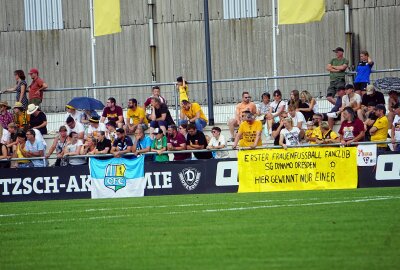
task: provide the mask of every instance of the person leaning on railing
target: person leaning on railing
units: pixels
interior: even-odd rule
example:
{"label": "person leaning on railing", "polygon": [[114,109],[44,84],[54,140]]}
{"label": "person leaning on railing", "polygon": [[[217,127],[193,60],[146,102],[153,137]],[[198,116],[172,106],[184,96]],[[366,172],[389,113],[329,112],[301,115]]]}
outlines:
{"label": "person leaning on railing", "polygon": [[48,152],[46,155],[46,158],[49,158],[54,151],[55,149],[56,151],[56,156],[57,158],[55,164],[53,165],[59,167],[64,153],[64,149],[68,142],[67,128],[64,125],[59,127],[59,134],[54,138],[53,143]]}
{"label": "person leaning on railing", "polygon": [[358,118],[355,111],[350,107],[345,107],[342,113],[343,121],[339,130],[340,138],[340,142],[344,145],[349,145],[352,143],[356,142],[363,141],[363,140],[365,136],[365,131],[363,122]]}
{"label": "person leaning on railing", "polygon": [[110,140],[106,138],[106,133],[103,131],[99,131],[98,141],[96,145],[96,149],[94,151],[95,154],[107,154],[110,152],[112,145],[111,147],[111,142]]}
{"label": "person leaning on railing", "polygon": [[94,155],[95,153],[97,143],[97,139],[91,136],[90,136],[88,137],[87,137],[85,142],[81,148],[80,151],[80,155]]}
{"label": "person leaning on railing", "polygon": [[71,166],[87,164],[86,163],[86,159],[81,157],[73,157],[79,155],[80,155],[80,151],[83,145],[82,141],[78,139],[78,135],[76,132],[72,131],[69,135],[69,142],[65,148],[63,158],[64,158],[64,162],[62,163],[67,163],[67,165],[73,165]]}
{"label": "person leaning on railing", "polygon": [[340,141],[338,134],[331,129],[330,130],[329,125],[327,122],[323,122],[320,124],[320,128],[321,132],[317,138],[316,141],[317,144],[324,144],[339,143]]}
{"label": "person leaning on railing", "polygon": [[[26,142],[26,134],[23,132],[18,132],[16,136],[17,136],[17,144],[13,146],[13,158],[23,158],[27,157],[26,154],[25,146]],[[17,160],[15,164],[12,165],[12,167],[21,168],[28,168],[33,167],[32,161],[28,160]]]}
{"label": "person leaning on railing", "polygon": [[[10,166],[10,161],[4,160],[2,159],[6,159],[10,158],[10,157],[7,146],[4,144],[0,142],[0,168],[9,168]],[[0,124],[0,138],[2,137],[3,133],[3,128]]]}
{"label": "person leaning on railing", "polygon": [[43,157],[43,159],[35,159],[31,161],[34,167],[44,167],[46,166],[45,157],[45,147],[42,139],[36,138],[36,134],[34,130],[33,129],[29,129],[26,133],[26,138],[27,138],[25,146],[25,152],[24,156],[30,158]]}
{"label": "person leaning on railing", "polygon": [[[394,151],[400,151],[400,142],[399,144],[400,138],[400,103],[396,103],[396,104],[392,106],[394,114],[394,120],[392,124],[391,133],[391,139],[393,146]],[[396,142],[397,140],[397,144]]]}

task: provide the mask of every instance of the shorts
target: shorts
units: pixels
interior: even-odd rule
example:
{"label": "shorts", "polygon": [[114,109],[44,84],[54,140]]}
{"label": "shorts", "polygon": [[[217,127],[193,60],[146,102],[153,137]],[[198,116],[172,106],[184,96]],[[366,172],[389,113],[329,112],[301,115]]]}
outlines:
{"label": "shorts", "polygon": [[368,84],[367,82],[356,82],[358,83],[354,83],[354,87],[355,91],[358,90],[366,90],[366,88]]}
{"label": "shorts", "polygon": [[38,98],[33,98],[29,100],[29,104],[36,104],[34,105],[39,106],[42,102],[42,100]]}
{"label": "shorts", "polygon": [[328,88],[327,89],[327,97],[332,96],[333,98],[336,94],[338,88],[341,87],[345,87],[345,80],[343,79],[337,79],[339,80],[330,81],[330,84]]}

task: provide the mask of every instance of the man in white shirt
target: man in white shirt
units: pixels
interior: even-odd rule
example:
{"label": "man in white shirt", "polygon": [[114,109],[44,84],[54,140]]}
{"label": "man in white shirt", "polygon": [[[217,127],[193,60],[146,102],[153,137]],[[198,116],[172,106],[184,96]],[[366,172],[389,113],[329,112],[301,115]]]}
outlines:
{"label": "man in white shirt", "polygon": [[65,116],[65,122],[70,115],[76,122],[82,123],[81,122],[83,116],[81,112],[77,111],[74,107],[70,105],[66,105],[65,107],[67,111],[67,112]]}
{"label": "man in white shirt", "polygon": [[[349,107],[351,107],[356,113],[361,107],[361,100],[362,102],[361,96],[354,91],[354,86],[351,84],[347,84],[345,87],[345,93],[346,93],[342,98],[342,106],[339,111],[340,113],[343,112],[344,108]],[[344,119],[342,115],[341,121],[342,123]]]}
{"label": "man in white shirt", "polygon": [[73,131],[77,133],[78,135],[78,139],[83,140],[84,138],[84,131],[85,131],[84,127],[80,122],[76,122],[73,117],[69,116],[66,120],[66,126],[68,134],[68,135]]}

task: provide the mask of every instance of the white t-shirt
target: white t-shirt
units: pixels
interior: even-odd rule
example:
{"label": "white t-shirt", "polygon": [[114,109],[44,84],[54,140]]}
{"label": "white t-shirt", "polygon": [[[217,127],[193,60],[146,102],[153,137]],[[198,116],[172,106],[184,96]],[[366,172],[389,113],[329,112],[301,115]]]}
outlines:
{"label": "white t-shirt", "polygon": [[76,122],[82,123],[81,122],[83,116],[82,112],[77,111],[76,110],[74,114],[71,114],[67,112],[65,116],[65,122],[70,115],[75,121]]}
{"label": "white t-shirt", "polygon": [[[86,159],[84,158],[79,158],[71,156],[69,156],[69,164],[74,165],[81,165],[86,163]],[[68,152],[75,152],[79,146],[82,146],[83,144],[81,140],[78,140],[76,144],[69,144],[65,147],[68,149]]]}
{"label": "white t-shirt", "polygon": [[106,125],[103,123],[99,123],[99,126],[96,128],[95,128],[90,125],[89,124],[88,130],[88,134],[94,134],[92,133],[96,131],[97,132],[102,131],[106,132],[107,130]]}
{"label": "white t-shirt", "polygon": [[70,126],[66,125],[64,126],[68,129],[67,130],[68,135],[73,131],[77,133],[79,136],[79,133],[86,131],[85,130],[83,125],[79,122],[75,122],[75,127],[72,129],[68,127]]}
{"label": "white t-shirt", "polygon": [[6,129],[3,129],[3,134],[1,138],[1,141],[0,142],[4,144],[6,144],[10,141],[11,137],[11,136],[10,132]]}
{"label": "white t-shirt", "polygon": [[400,141],[400,117],[399,115],[395,115],[394,122],[393,120],[393,125],[395,129],[395,137],[396,141]]}
{"label": "white t-shirt", "polygon": [[301,112],[297,112],[296,110],[296,114],[295,117],[293,117],[290,115],[288,115],[292,118],[293,122],[293,126],[296,127],[297,127],[298,123],[301,122],[302,122],[301,129],[307,129],[306,121],[304,116]]}
{"label": "white t-shirt", "polygon": [[270,106],[272,110],[272,114],[276,115],[275,114],[278,110],[279,112],[279,108],[284,107],[286,106],[286,102],[282,100],[279,102],[280,101],[276,102],[274,99],[274,101],[270,103]]}
{"label": "white t-shirt", "polygon": [[348,95],[344,95],[342,98],[342,106],[346,107],[351,106],[349,105],[355,101],[358,104],[362,103],[361,102],[361,96],[358,94],[356,93],[355,92],[353,97],[349,99],[349,96]]}
{"label": "white t-shirt", "polygon": [[291,131],[289,131],[285,128],[281,130],[280,134],[281,134],[285,137],[286,143],[286,145],[291,146],[299,145],[300,129],[296,128],[298,127],[293,127]]}
{"label": "white t-shirt", "polygon": [[[224,136],[220,134],[218,140],[213,136],[212,136],[208,145],[209,146],[217,146],[224,145],[226,148],[226,141]],[[227,158],[229,157],[229,153],[226,151],[216,151],[215,154],[216,152],[215,158],[219,159],[222,158]]]}

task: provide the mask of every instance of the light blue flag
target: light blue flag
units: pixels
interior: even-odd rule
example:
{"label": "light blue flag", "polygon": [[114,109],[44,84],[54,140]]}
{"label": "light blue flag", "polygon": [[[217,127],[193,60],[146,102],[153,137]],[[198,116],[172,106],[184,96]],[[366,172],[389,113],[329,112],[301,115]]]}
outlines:
{"label": "light blue flag", "polygon": [[144,196],[145,183],[144,172],[144,156],[140,156],[134,159],[116,158],[105,160],[94,158],[89,158],[89,164],[91,180],[91,198],[110,198],[135,197]]}

